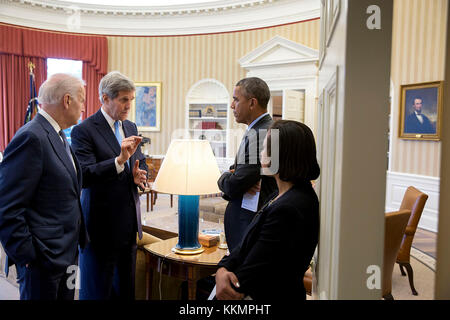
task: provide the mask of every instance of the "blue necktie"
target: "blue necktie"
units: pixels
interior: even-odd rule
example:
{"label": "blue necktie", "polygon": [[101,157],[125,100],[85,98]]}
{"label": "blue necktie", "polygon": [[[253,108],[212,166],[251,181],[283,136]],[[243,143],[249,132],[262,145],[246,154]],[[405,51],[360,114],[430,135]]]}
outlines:
{"label": "blue necktie", "polygon": [[121,147],[122,139],[123,139],[119,129],[120,127],[119,120],[118,120],[116,121],[115,121],[114,125],[115,131],[115,135],[118,142]]}
{"label": "blue necktie", "polygon": [[[118,119],[114,124],[115,132],[115,136],[119,144],[120,147],[123,139],[119,129],[120,126],[119,121]],[[128,165],[129,167],[130,165],[129,158],[127,161]]]}

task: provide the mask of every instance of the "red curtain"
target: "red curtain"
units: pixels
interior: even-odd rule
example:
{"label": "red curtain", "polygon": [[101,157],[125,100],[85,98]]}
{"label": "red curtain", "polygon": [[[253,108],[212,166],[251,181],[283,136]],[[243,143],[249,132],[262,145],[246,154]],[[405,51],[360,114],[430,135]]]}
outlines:
{"label": "red curtain", "polygon": [[82,115],[83,119],[84,119],[98,111],[99,107],[101,103],[99,99],[98,88],[99,83],[104,74],[98,72],[94,67],[90,66],[88,62],[83,62],[82,76],[86,83],[86,104],[85,102],[86,110]]}
{"label": "red curtain", "polygon": [[16,132],[24,123],[25,115],[30,98],[30,87],[28,63],[31,61],[35,66],[34,72],[35,76],[36,90],[38,90],[40,86],[46,79],[47,67],[46,59],[33,57],[27,57],[5,54],[0,54],[0,71],[1,81],[0,94],[0,109],[1,113],[0,130],[0,150],[3,151]]}
{"label": "red curtain", "polygon": [[17,130],[22,126],[29,97],[29,73],[27,65],[30,60],[36,65],[35,73],[37,90],[46,78],[46,58],[56,58],[78,60],[83,60],[83,78],[86,82],[86,111],[82,117],[86,118],[97,111],[100,103],[98,97],[98,85],[100,80],[107,72],[107,66],[108,54],[106,37],[78,35],[34,30],[0,24],[0,116],[0,151],[3,151]]}

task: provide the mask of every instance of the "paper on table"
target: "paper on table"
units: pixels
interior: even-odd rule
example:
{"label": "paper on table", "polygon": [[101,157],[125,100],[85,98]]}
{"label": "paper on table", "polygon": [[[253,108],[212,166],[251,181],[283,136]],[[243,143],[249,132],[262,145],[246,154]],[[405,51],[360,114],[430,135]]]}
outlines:
{"label": "paper on table", "polygon": [[214,287],[208,298],[208,300],[213,300],[215,298],[216,292],[216,286],[214,286]]}
{"label": "paper on table", "polygon": [[253,195],[248,192],[244,194],[241,207],[248,210],[255,212],[257,212],[258,203],[260,192],[256,192],[256,193],[257,194]]}

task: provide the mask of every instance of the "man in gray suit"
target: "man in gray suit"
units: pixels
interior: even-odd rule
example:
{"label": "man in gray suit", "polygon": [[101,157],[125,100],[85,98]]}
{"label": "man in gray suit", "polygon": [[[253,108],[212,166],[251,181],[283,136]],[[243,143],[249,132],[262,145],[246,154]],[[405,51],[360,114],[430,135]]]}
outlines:
{"label": "man in gray suit", "polygon": [[[241,79],[236,85],[233,92],[233,101],[231,105],[236,122],[247,124],[248,128],[241,142],[234,164],[230,167],[230,171],[224,172],[218,181],[218,186],[224,194],[223,198],[229,201],[224,218],[225,233],[229,250],[232,251],[240,242],[246,228],[250,223],[257,211],[277,189],[276,183],[273,178],[261,175],[260,151],[268,129],[272,123],[272,119],[267,110],[267,105],[270,98],[270,91],[268,85],[261,79],[254,77]],[[255,196],[255,192],[259,192],[256,208],[250,208],[243,203],[243,199]]]}

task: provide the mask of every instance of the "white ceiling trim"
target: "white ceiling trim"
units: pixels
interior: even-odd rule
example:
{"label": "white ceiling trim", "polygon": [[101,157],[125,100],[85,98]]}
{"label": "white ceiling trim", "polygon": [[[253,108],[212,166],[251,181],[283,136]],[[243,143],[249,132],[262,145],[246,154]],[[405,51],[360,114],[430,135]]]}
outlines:
{"label": "white ceiling trim", "polygon": [[44,0],[7,0],[10,2],[14,2],[30,6],[53,10],[57,10],[70,11],[75,9],[85,13],[99,14],[128,15],[185,15],[230,10],[242,8],[250,8],[256,6],[282,1],[282,0],[225,0],[202,3],[195,3],[179,5],[160,6],[127,6],[126,4],[118,6],[82,3],[74,1]]}
{"label": "white ceiling trim", "polygon": [[249,0],[245,1],[239,0],[220,1],[198,4],[194,8],[183,5],[164,7],[148,7],[136,9],[136,7],[113,7],[84,5],[75,5],[65,2],[56,1],[18,0],[0,0],[0,21],[6,23],[49,30],[94,34],[117,35],[151,35],[158,36],[215,33],[246,30],[274,26],[318,18],[320,14],[320,0]]}

